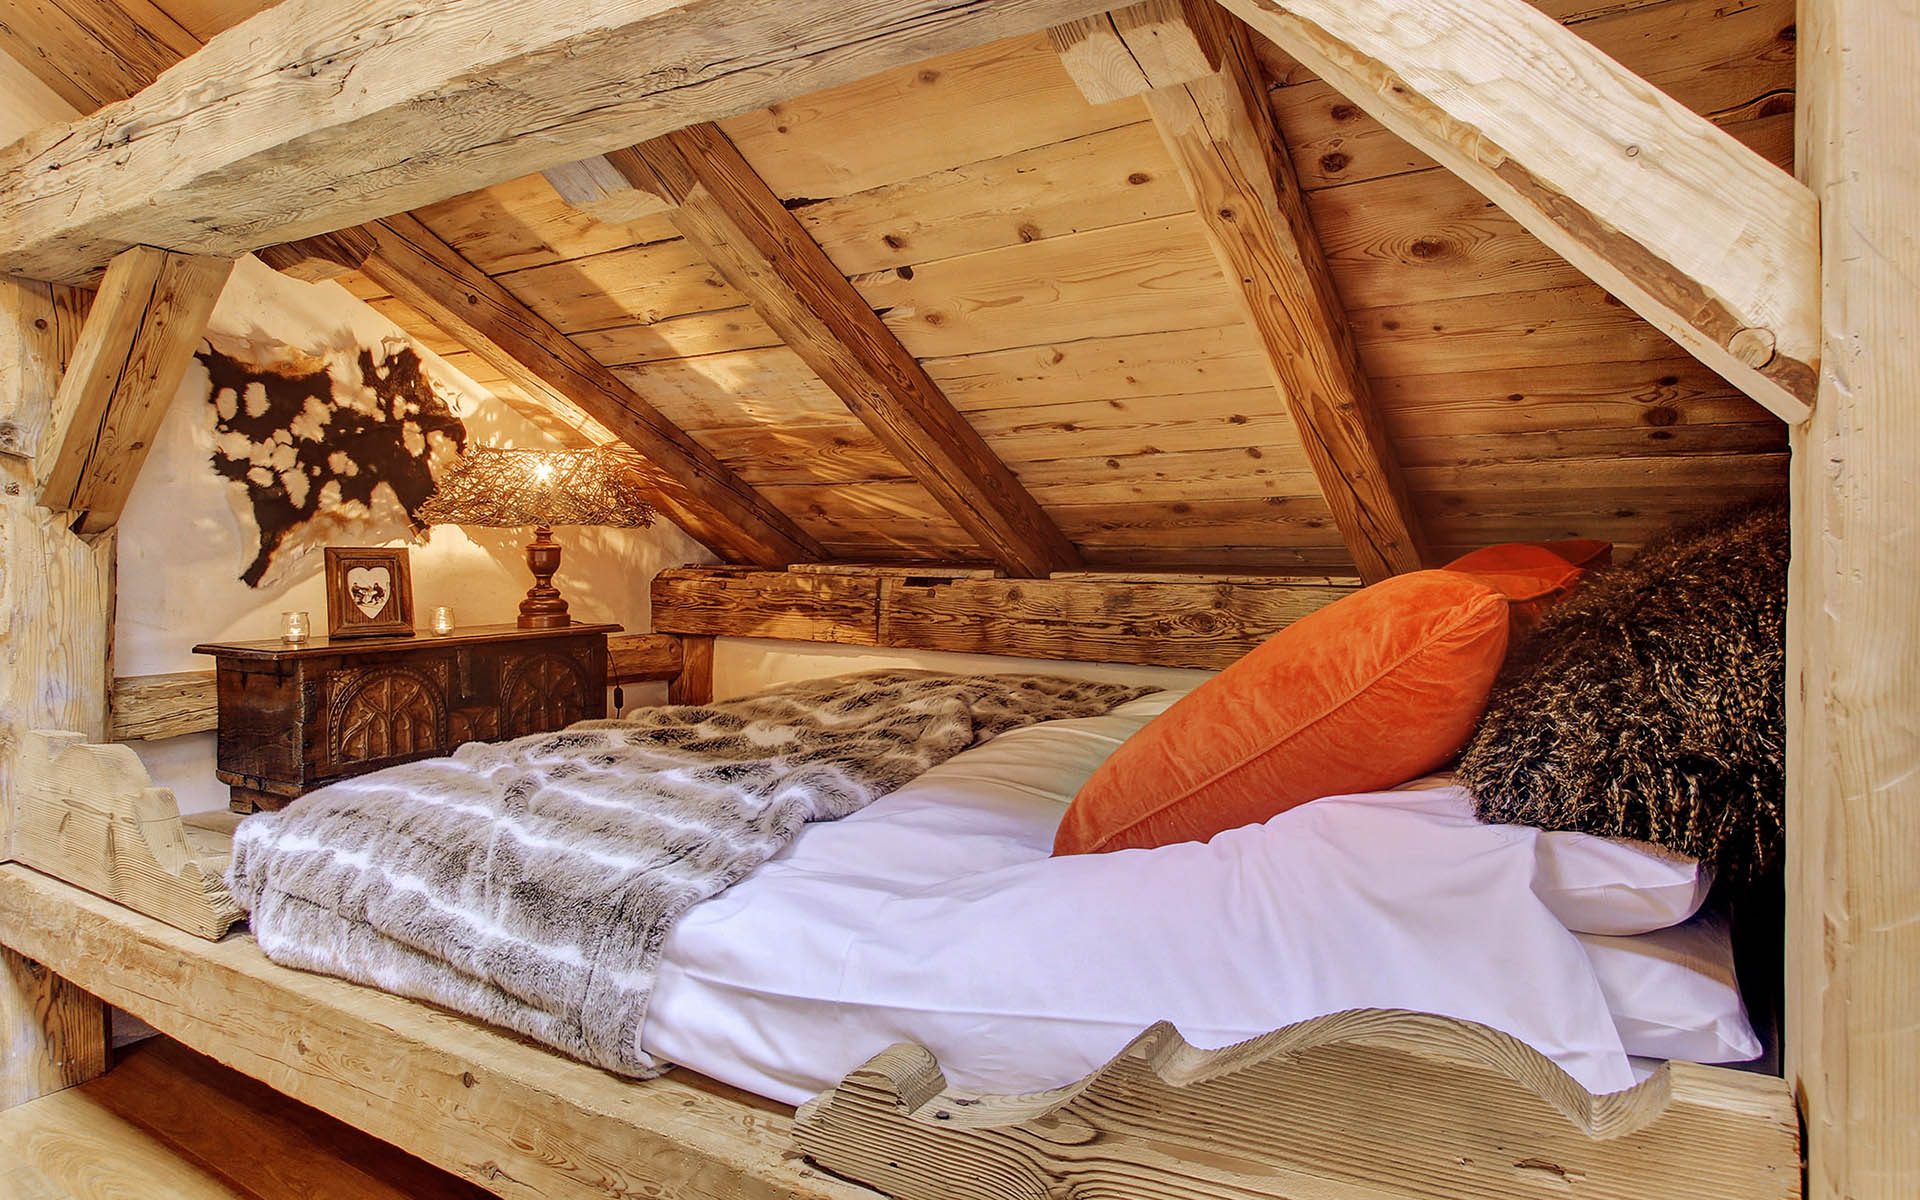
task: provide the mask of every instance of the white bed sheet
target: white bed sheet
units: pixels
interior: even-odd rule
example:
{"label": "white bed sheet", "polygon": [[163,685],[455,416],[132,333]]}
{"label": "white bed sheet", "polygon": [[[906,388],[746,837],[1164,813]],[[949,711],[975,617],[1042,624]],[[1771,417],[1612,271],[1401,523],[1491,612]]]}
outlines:
{"label": "white bed sheet", "polygon": [[1593,1093],[1621,1090],[1636,1080],[1583,947],[1532,892],[1537,830],[1477,824],[1460,789],[1431,788],[1322,800],[1204,843],[1053,859],[1050,845],[1066,802],[1106,755],[1174,699],[1165,693],[1131,703],[1107,716],[1020,729],[949,761],[853,817],[811,827],[752,876],[686,914],[667,942],[643,1044],[649,1052],[786,1104],[805,1101],[893,1042],[917,1041],[936,1053],[952,1085],[1004,1093],[1037,1091],[1083,1078],[1155,1020],[1171,1019],[1196,1046],[1224,1046],[1312,1016],[1357,1007],[1402,1007],[1473,1020],[1507,1031],[1551,1057]]}

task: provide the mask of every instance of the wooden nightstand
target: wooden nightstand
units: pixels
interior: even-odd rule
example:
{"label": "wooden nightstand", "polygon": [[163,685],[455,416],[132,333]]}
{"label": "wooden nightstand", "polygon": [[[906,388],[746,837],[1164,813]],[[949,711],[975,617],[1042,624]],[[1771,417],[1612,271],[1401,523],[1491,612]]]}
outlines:
{"label": "wooden nightstand", "polygon": [[231,807],[240,812],[281,808],[291,799],[338,779],[450,751],[466,741],[498,741],[606,716],[607,638],[618,625],[578,625],[534,631],[507,624],[464,628],[446,636],[315,639],[295,646],[275,640],[195,646],[193,652],[212,655],[217,665],[218,732],[217,777],[231,787]]}

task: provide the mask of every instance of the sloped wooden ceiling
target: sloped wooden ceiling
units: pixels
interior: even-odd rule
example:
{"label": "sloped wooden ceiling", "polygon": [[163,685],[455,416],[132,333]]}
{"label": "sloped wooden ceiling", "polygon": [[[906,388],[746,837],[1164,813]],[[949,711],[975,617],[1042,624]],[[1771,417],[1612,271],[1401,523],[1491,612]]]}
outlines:
{"label": "sloped wooden ceiling", "polygon": [[[1141,100],[1089,105],[1040,35],[989,45],[724,122],[720,127],[1092,565],[1342,572],[1352,565],[1260,350]],[[1783,486],[1785,427],[1580,275],[1479,195],[1262,42],[1273,106],[1435,558],[1497,541],[1595,535],[1631,547],[1671,520]],[[452,246],[606,365],[839,558],[978,560],[982,550],[662,216],[605,225],[566,205],[539,175],[433,205],[415,214]],[[1784,167],[1792,156],[1793,0],[1534,0],[1603,50]],[[530,407],[507,381],[362,277],[343,281],[481,382]],[[191,6],[173,17],[200,37],[246,10]]]}

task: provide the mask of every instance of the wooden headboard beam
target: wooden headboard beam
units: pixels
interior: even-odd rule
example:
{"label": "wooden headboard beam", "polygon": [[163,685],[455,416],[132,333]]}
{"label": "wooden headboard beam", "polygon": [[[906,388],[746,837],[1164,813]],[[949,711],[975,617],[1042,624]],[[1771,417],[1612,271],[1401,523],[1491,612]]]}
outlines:
{"label": "wooden headboard beam", "polygon": [[[1107,0],[1007,0],[961,5],[942,0],[849,5],[838,0],[674,0],[610,5],[593,0],[478,0],[453,7],[370,0],[348,6],[303,2],[277,4],[234,27],[131,98],[0,150],[0,272],[56,282],[91,283],[117,252],[139,242],[186,253],[229,256],[358,224],[712,119],[738,114],[953,51],[1035,31],[1101,10]],[[261,63],[299,63],[299,69],[260,70]]]}
{"label": "wooden headboard beam", "polygon": [[1636,76],[1525,0],[1222,0],[1223,5],[1408,142],[1466,181],[1582,272],[1735,386],[1788,422],[1803,420],[1813,400],[1819,355],[1819,247],[1817,206],[1812,192],[1727,133]]}
{"label": "wooden headboard beam", "polygon": [[943,576],[933,567],[924,574],[827,575],[796,572],[714,572],[697,567],[665,571],[655,578],[651,601],[656,629],[688,635],[777,638],[893,648],[1204,669],[1222,669],[1283,627],[1352,591],[1355,585],[1326,582],[1295,584],[1270,579],[1101,577],[1087,572],[1040,580]]}

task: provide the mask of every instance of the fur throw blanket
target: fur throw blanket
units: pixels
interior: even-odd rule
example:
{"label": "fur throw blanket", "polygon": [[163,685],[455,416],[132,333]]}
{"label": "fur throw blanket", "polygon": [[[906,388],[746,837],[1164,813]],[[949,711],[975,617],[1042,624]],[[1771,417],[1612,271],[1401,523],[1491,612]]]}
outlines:
{"label": "fur throw blanket", "polygon": [[1153,690],[1040,676],[952,676],[898,669],[809,682],[718,705],[648,708],[631,719],[590,722],[501,744],[468,744],[449,757],[408,764],[327,786],[279,812],[253,815],[238,827],[228,882],[264,952],[278,963],[342,977],[440,1005],[510,1029],[609,1070],[644,1078],[666,1068],[642,1049],[643,1025],[663,944],[682,913],[739,880],[786,845],[805,823],[847,816],[957,753],[1013,728],[1041,721],[1093,716]]}
{"label": "fur throw blanket", "polygon": [[1785,626],[1789,533],[1785,505],[1741,507],[1666,535],[1622,567],[1596,575],[1515,648],[1460,765],[1459,779],[1475,795],[1481,820],[1653,841],[1709,863],[1731,884],[1755,878],[1772,869],[1784,841]]}

